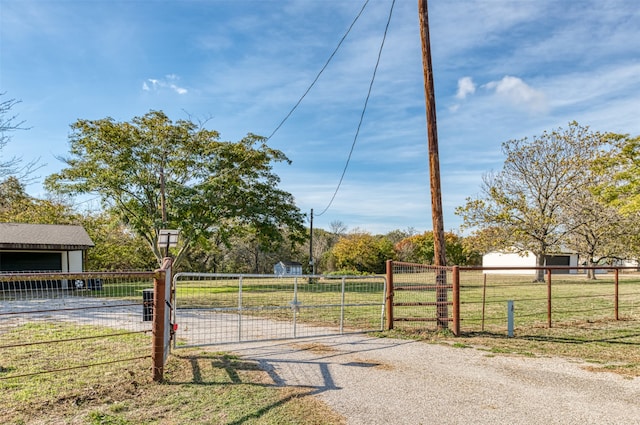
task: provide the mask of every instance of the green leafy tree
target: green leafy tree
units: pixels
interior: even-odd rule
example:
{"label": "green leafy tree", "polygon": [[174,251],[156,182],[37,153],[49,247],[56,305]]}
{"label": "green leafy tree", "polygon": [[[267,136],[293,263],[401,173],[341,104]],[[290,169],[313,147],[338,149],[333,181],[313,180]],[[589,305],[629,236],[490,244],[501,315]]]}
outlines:
{"label": "green leafy tree", "polygon": [[15,205],[30,200],[25,190],[25,186],[15,176],[11,176],[0,182],[0,213],[1,213],[10,209]]}
{"label": "green leafy tree", "polygon": [[[395,250],[399,260],[401,261],[425,264],[434,264],[434,236],[432,230],[424,233],[410,236],[403,239],[395,245]],[[476,265],[480,260],[480,254],[464,244],[463,238],[451,232],[445,232],[445,252],[447,264],[460,265]]]}
{"label": "green leafy tree", "polygon": [[609,135],[612,140],[612,148],[602,153],[596,162],[592,164],[592,169],[600,178],[599,184],[596,185],[593,191],[603,201],[619,209],[622,214],[640,212],[640,136],[634,137],[627,135],[613,135]]}
{"label": "green leafy tree", "polygon": [[[456,209],[456,213],[464,219],[463,228],[470,228],[479,231],[489,228],[493,229],[494,245],[500,249],[513,250],[520,253],[531,252],[536,256],[537,266],[544,266],[545,254],[560,250],[565,237],[570,230],[562,219],[563,209],[588,182],[586,171],[600,150],[609,141],[609,137],[572,122],[567,129],[560,128],[529,140],[528,138],[507,141],[501,146],[506,158],[501,172],[484,176],[482,190],[484,196],[475,199],[467,198],[467,204]],[[539,270],[535,280],[543,280],[543,271]]]}
{"label": "green leafy tree", "polygon": [[141,117],[135,117],[129,122],[117,122],[110,118],[98,120],[78,120],[72,126],[70,156],[61,159],[68,167],[46,179],[46,187],[58,193],[71,194],[98,193],[108,207],[129,227],[145,240],[159,263],[164,254],[158,245],[159,231],[163,228],[180,229],[180,244],[174,255],[176,265],[192,246],[211,236],[213,232],[220,232],[226,240],[238,229],[251,226],[262,239],[281,240],[283,229],[291,229],[293,234],[304,234],[303,215],[295,205],[291,195],[277,187],[280,178],[271,170],[275,162],[290,162],[283,152],[267,147],[265,138],[250,134],[238,142],[220,141],[218,132],[206,129],[188,120],[171,121],[162,111],[152,111]]}
{"label": "green leafy tree", "polygon": [[51,199],[44,200],[31,197],[26,193],[24,184],[19,181],[16,177],[12,176],[0,183],[0,222],[30,223],[33,224],[79,224],[80,220],[79,215],[74,212],[71,206],[62,202]]}
{"label": "green leafy tree", "polygon": [[87,254],[87,269],[95,271],[153,270],[156,266],[156,259],[150,252],[144,240],[133,232],[115,216],[106,212],[102,212],[95,214],[87,214],[81,218],[81,222],[95,245]]}
{"label": "green leafy tree", "polygon": [[335,261],[336,266],[338,270],[364,272],[377,273],[384,273],[386,266],[386,261],[395,258],[395,254],[392,242],[384,236],[374,236],[369,233],[358,231],[352,233],[342,237],[333,247],[331,251]]}

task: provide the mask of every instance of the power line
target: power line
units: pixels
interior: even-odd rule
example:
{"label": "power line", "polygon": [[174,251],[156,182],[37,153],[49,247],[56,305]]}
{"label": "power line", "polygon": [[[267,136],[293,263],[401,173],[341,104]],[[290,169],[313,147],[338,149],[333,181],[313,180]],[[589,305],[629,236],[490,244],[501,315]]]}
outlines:
{"label": "power line", "polygon": [[[289,112],[265,140],[265,141],[269,141],[290,117],[300,104],[302,101],[314,86],[337,52],[355,24],[364,11],[370,0],[366,0],[361,9],[352,22],[334,50],[333,51],[327,60],[310,85]],[[228,171],[218,174],[218,177],[229,173],[232,171]],[[249,159],[246,159],[239,162],[238,166],[243,164]]]}
{"label": "power line", "polygon": [[313,81],[300,98],[290,111],[272,132],[267,138],[267,141],[273,137],[273,136],[282,126],[294,112],[319,79],[321,75],[327,67],[337,52],[355,24],[359,18],[362,14],[369,2],[369,0],[366,0],[362,7],[360,11],[354,19],[344,35],[343,36],[336,47],[327,60],[324,65],[318,73]]}
{"label": "power line", "polygon": [[385,42],[392,15],[393,9],[395,4],[395,0],[393,0],[386,25],[383,37],[378,53],[377,59],[363,108],[357,128],[347,160],[338,184],[332,197],[325,209],[320,213],[315,216],[322,216],[330,207],[335,199],[340,188],[347,170],[356,144],[366,111],[369,99],[371,94],[377,71],[380,61],[382,52]]}

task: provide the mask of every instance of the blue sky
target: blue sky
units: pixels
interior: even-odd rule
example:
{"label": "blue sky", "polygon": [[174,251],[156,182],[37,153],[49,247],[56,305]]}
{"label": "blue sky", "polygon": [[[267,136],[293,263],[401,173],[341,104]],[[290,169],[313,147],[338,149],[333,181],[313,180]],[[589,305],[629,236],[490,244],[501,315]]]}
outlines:
{"label": "blue sky", "polygon": [[[43,178],[64,166],[55,157],[67,155],[69,125],[77,120],[109,117],[124,122],[153,110],[163,110],[173,119],[208,119],[206,127],[220,131],[223,140],[237,141],[249,132],[269,136],[309,86],[362,7],[366,0],[161,1],[77,0],[0,0],[0,92],[23,101],[13,109],[31,130],[14,133],[2,156],[21,155],[26,161],[38,158],[46,165],[38,173]],[[596,130],[640,135],[640,7],[637,0],[431,0],[428,5],[436,97],[445,230],[457,230],[461,222],[454,209],[479,192],[482,175],[503,165],[502,141],[535,136],[575,120]],[[284,152],[294,163],[276,167],[283,188],[293,194],[302,212],[315,211],[314,226],[329,229],[331,221],[342,221],[348,228],[380,233],[412,227],[421,232],[431,228],[427,139],[417,0],[397,0],[369,102],[347,172],[332,205],[322,214],[336,190],[357,130],[392,0],[370,0],[337,54],[295,112],[268,143]],[[39,179],[27,188],[32,195],[43,195]]]}

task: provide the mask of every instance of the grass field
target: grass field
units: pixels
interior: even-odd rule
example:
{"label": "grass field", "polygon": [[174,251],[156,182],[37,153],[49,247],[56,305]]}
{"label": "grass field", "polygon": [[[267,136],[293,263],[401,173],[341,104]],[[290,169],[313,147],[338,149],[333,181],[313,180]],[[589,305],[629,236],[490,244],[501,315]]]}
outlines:
{"label": "grass field", "polygon": [[[151,381],[151,361],[147,358],[87,368],[81,368],[5,380],[6,376],[52,369],[63,369],[92,362],[132,358],[149,353],[150,337],[142,335],[131,336],[97,340],[91,339],[0,350],[0,421],[4,424],[62,424],[127,425],[205,423],[218,424],[343,424],[344,420],[310,395],[311,389],[275,387],[265,371],[260,370],[257,364],[227,354],[184,349],[171,356],[165,372],[165,382],[158,384]],[[32,341],[91,337],[98,333],[104,333],[105,329],[67,324],[38,323],[13,328],[2,334],[4,345],[28,339]],[[100,359],[87,359],[98,352]]]}

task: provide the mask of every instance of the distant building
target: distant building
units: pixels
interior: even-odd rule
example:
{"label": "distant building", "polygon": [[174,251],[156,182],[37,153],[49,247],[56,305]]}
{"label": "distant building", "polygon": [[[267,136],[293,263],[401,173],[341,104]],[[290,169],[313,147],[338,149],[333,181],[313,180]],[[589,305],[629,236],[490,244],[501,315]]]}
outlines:
{"label": "distant building", "polygon": [[45,272],[83,272],[87,249],[93,247],[94,243],[82,226],[68,225],[30,224],[16,223],[0,223],[0,272],[23,272],[30,271]]}
{"label": "distant building", "polygon": [[[503,267],[510,268],[514,267],[527,268],[533,268],[537,266],[536,261],[536,256],[529,252],[522,253],[504,252],[491,252],[484,255],[482,259],[482,267]],[[578,267],[578,255],[575,253],[559,253],[552,255],[545,255],[545,266],[565,266]],[[506,269],[502,270],[497,270],[485,271],[485,273],[510,274],[535,274],[535,270],[517,269]],[[576,269],[568,270],[557,270],[553,273],[567,273],[576,274]]]}
{"label": "distant building", "polygon": [[302,275],[302,264],[298,262],[285,261],[281,261],[274,265],[274,274],[281,276],[298,275]]}

